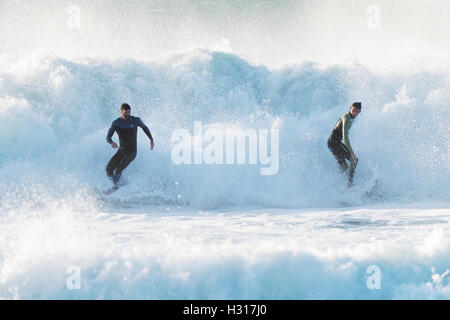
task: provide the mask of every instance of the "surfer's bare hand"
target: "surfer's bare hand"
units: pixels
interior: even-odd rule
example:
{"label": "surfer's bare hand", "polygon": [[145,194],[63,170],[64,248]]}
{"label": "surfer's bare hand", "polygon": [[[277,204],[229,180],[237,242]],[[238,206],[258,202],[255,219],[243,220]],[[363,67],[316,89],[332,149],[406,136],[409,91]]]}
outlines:
{"label": "surfer's bare hand", "polygon": [[118,148],[117,144],[113,142],[114,143],[111,143],[112,148]]}
{"label": "surfer's bare hand", "polygon": [[358,161],[358,160],[357,156],[353,153],[352,152],[352,157],[354,166],[356,166]]}
{"label": "surfer's bare hand", "polygon": [[154,146],[154,141],[152,140],[150,140],[150,149],[153,150]]}

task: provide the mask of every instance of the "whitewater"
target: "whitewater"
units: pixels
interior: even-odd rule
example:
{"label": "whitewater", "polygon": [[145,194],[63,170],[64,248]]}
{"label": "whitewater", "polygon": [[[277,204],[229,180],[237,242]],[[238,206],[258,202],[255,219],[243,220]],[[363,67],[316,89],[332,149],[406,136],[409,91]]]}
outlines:
{"label": "whitewater", "polygon": [[[450,74],[446,71],[396,72],[376,73],[357,63],[325,65],[309,61],[270,68],[262,64],[255,64],[236,54],[206,49],[193,49],[168,54],[147,61],[131,58],[67,58],[38,51],[23,59],[0,55],[0,299],[395,299],[450,299],[450,137]],[[174,164],[171,157],[173,131],[182,128],[193,131],[195,120],[213,128],[274,129],[279,131],[279,171],[273,175],[260,175],[259,167],[249,164],[232,165]],[[138,156],[123,173],[123,187],[107,197],[100,192],[111,186],[104,169],[114,151],[105,140],[110,123],[119,116],[119,107],[124,101],[130,104],[133,115],[140,117],[149,127],[155,140],[155,149],[151,151],[145,133],[138,131]],[[326,144],[333,125],[354,101],[362,101],[363,107],[351,130],[352,145],[359,158],[354,188],[349,191]],[[368,284],[370,266],[376,266],[381,274],[380,287],[371,291]],[[71,290],[68,281],[74,266],[80,271],[80,287]]]}

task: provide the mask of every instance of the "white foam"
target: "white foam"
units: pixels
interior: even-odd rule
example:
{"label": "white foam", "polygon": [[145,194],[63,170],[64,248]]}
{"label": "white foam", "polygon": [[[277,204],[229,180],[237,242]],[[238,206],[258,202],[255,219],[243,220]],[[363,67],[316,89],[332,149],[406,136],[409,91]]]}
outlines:
{"label": "white foam", "polygon": [[[196,213],[184,210],[175,210],[171,213],[155,210],[132,208],[113,213],[107,212],[91,215],[81,215],[69,208],[54,208],[33,219],[2,225],[0,264],[1,298],[80,298],[213,299],[339,299],[449,298],[448,267],[448,231],[450,212],[435,205],[419,210],[420,205],[392,206],[350,209],[300,210],[262,210]],[[81,272],[81,289],[69,290],[66,283],[70,275],[66,271],[69,266],[78,266]],[[369,290],[366,284],[369,275],[367,268],[374,265],[381,271],[381,286],[379,290]],[[437,239],[434,232],[438,226],[442,232]]]}
{"label": "white foam", "polygon": [[[125,170],[124,177],[130,181],[126,192],[144,198],[162,194],[174,200],[181,194],[184,200],[199,206],[212,207],[227,205],[292,206],[318,206],[338,204],[345,184],[326,145],[326,140],[335,122],[354,100],[363,101],[363,110],[351,130],[352,145],[360,159],[355,180],[362,185],[376,178],[384,200],[436,199],[445,201],[449,199],[449,141],[448,74],[424,73],[406,76],[396,74],[377,76],[361,66],[348,67],[336,66],[321,68],[313,63],[306,63],[272,71],[262,66],[253,66],[235,55],[205,50],[196,50],[170,56],[148,64],[128,59],[71,61],[52,56],[40,55],[17,62],[5,63],[0,76],[0,91],[1,107],[0,170],[7,179],[0,188],[27,180],[33,173],[52,177],[52,183],[69,176],[82,184],[102,188],[108,183],[103,169],[114,151],[104,141],[109,124],[118,116],[118,107],[125,100],[133,106],[133,114],[141,117],[150,127],[155,137],[156,149],[149,152],[147,139],[140,131],[138,139],[138,158]],[[256,174],[257,166],[193,165],[177,166],[170,161],[171,133],[176,129],[193,130],[194,121],[199,120],[209,127],[252,129],[269,129],[275,125],[280,135],[280,166],[277,175],[266,177]]]}
{"label": "white foam", "polygon": [[[130,59],[108,60],[100,59],[70,60],[44,55],[18,61],[4,57],[0,71],[0,229],[0,298],[235,298],[448,298],[448,261],[449,141],[448,74],[436,73],[375,75],[361,66],[340,66],[320,67],[313,63],[294,65],[275,70],[253,65],[235,55],[196,49],[147,63]],[[258,167],[250,166],[175,166],[170,159],[170,135],[175,128],[191,128],[198,119],[210,126],[267,129],[275,126],[280,132],[280,169],[275,176],[260,176]],[[123,101],[130,102],[133,114],[139,116],[149,125],[156,142],[155,150],[150,152],[146,135],[138,133],[138,158],[125,170],[122,178],[126,185],[104,200],[97,192],[111,185],[105,174],[105,166],[114,151],[105,141],[107,130]],[[327,138],[336,120],[355,99],[363,101],[363,111],[351,128],[351,141],[359,159],[355,180],[356,188],[349,192],[326,145]],[[382,271],[382,291],[369,291],[366,285],[366,268],[377,264]],[[78,265],[82,271],[82,291],[67,290],[67,267]],[[378,181],[375,197],[363,197],[373,178]],[[274,208],[297,208],[286,211]],[[367,207],[341,208],[362,205]]]}

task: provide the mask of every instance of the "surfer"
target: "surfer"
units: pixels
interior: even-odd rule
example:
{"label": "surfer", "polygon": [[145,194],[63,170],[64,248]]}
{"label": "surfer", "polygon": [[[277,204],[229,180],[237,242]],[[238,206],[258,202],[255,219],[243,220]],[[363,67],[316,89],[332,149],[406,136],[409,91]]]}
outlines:
{"label": "surfer", "polygon": [[[122,116],[113,121],[107,135],[106,140],[113,148],[118,148],[117,152],[110,160],[106,167],[107,175],[114,181],[114,189],[117,189],[117,185],[123,170],[129,165],[129,163],[135,159],[137,151],[137,127],[141,127],[150,140],[150,149],[153,150],[154,146],[153,138],[150,131],[140,118],[138,117],[131,116],[131,108],[127,103],[123,103],[120,108]],[[119,139],[120,147],[111,139],[115,131],[117,132]]]}
{"label": "surfer", "polygon": [[346,158],[350,163],[350,167],[348,175],[348,183],[349,189],[353,184],[353,178],[358,159],[352,149],[349,138],[349,131],[355,119],[361,111],[361,102],[354,102],[351,106],[349,112],[343,114],[339,119],[335,125],[333,131],[332,131],[328,140],[328,147],[338,162],[343,173],[349,168],[345,160]]}

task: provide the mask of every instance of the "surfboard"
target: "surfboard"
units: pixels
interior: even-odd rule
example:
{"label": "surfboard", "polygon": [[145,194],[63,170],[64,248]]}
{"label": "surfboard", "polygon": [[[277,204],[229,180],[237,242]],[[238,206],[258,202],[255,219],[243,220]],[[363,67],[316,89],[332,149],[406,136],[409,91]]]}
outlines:
{"label": "surfboard", "polygon": [[116,189],[117,191],[119,187],[116,185],[111,188],[104,191],[103,192],[104,195],[108,195],[116,191]]}
{"label": "surfboard", "polygon": [[379,191],[379,184],[377,180],[378,179],[373,179],[368,186],[367,186],[365,191],[364,192],[362,197],[367,199],[378,200],[381,196],[380,192]]}

